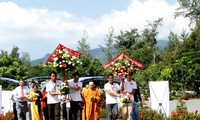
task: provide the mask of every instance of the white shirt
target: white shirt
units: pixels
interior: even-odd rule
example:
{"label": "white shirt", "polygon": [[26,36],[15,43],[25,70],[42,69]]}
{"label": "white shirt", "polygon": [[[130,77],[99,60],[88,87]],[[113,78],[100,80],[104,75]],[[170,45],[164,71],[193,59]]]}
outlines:
{"label": "white shirt", "polygon": [[22,95],[22,90],[23,88],[24,96],[24,97],[28,98],[29,92],[29,88],[26,86],[20,87],[22,86],[18,86],[18,88],[17,86],[13,92],[15,93],[13,93],[14,97],[15,100],[18,101],[25,101],[28,99],[23,100],[21,99]]}
{"label": "white shirt", "polygon": [[104,88],[106,95],[106,104],[114,104],[118,102],[117,99],[117,97],[112,96],[105,91],[109,90],[114,93],[117,94],[118,94],[119,89],[120,91],[120,87],[117,83],[113,83],[113,85],[108,82],[108,84],[107,82],[104,86]]}
{"label": "white shirt", "polygon": [[62,100],[60,100],[60,96],[58,95],[52,95],[49,93],[50,91],[59,92],[60,86],[62,82],[63,81],[56,80],[56,82],[55,83],[50,80],[46,85],[47,99],[47,104],[53,104],[58,103]]}
{"label": "white shirt", "polygon": [[15,94],[16,88],[13,90],[12,90],[9,96],[10,100],[13,102],[14,102],[18,99],[15,98]]}
{"label": "white shirt", "polygon": [[[129,83],[129,80],[128,82],[126,78],[124,81],[124,91],[122,92],[128,92],[129,93],[133,91],[133,89],[137,89],[137,85],[135,81],[131,80]],[[132,93],[131,96],[131,98],[134,102],[134,97]],[[122,86],[122,83],[119,85]],[[122,95],[122,97],[123,97],[123,96]]]}
{"label": "white shirt", "polygon": [[82,83],[78,81],[78,82],[71,81],[70,83],[69,81],[69,86],[72,87],[81,87],[81,89],[77,91],[71,90],[70,97],[72,101],[82,101],[81,92],[82,87]]}

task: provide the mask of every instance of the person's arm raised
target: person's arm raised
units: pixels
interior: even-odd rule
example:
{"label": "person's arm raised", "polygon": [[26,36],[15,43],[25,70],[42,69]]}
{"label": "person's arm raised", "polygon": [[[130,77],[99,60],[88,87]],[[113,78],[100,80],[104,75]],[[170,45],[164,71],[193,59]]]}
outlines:
{"label": "person's arm raised", "polygon": [[68,75],[66,71],[62,71],[62,81],[65,82],[68,86],[69,84],[67,78],[68,80],[68,76],[66,75]]}

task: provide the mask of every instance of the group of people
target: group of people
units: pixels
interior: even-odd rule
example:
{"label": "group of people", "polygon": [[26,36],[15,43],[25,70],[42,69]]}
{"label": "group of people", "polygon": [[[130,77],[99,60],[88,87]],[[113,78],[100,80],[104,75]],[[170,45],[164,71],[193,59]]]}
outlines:
{"label": "group of people", "polygon": [[[76,73],[73,74],[73,81],[68,82],[66,79],[67,78],[65,74],[63,74],[63,81],[57,80],[57,73],[53,71],[50,74],[50,79],[46,85],[42,92],[38,90],[38,86],[33,83],[30,88],[24,85],[24,81],[22,80],[19,81],[19,86],[15,88],[12,93],[12,98],[14,99],[16,106],[16,114],[15,116],[17,120],[26,120],[26,112],[29,111],[29,119],[32,120],[68,120],[66,119],[73,120],[100,120],[100,104],[101,98],[100,89],[96,88],[94,82],[89,82],[86,87],[83,88],[83,84],[79,81],[80,74]],[[122,78],[120,85],[118,83],[114,83],[114,75],[110,73],[107,77],[108,81],[104,86],[104,89],[106,97],[106,106],[108,113],[108,120],[116,120],[118,116],[118,99],[124,97],[125,94],[130,96],[130,99],[133,101],[130,103],[126,103],[122,104],[122,111],[124,120],[139,120],[138,103],[138,98],[141,102],[141,98],[138,93],[138,88],[136,82],[132,78],[133,73],[129,71],[127,78]],[[71,91],[68,95],[63,95],[59,92],[62,82],[65,82],[69,87]],[[70,103],[69,112],[66,111],[66,105]]]}
{"label": "group of people", "polygon": [[133,72],[129,71],[131,72],[128,72],[127,78],[122,78],[121,81],[120,85],[117,83],[113,83],[114,77],[112,73],[108,75],[108,84],[107,82],[104,86],[104,88],[106,95],[106,107],[108,111],[108,120],[116,120],[118,117],[118,112],[119,104],[118,99],[123,98],[129,99],[129,102],[122,102],[120,107],[122,107],[122,119],[125,120],[139,120],[139,107],[138,103],[140,102],[141,107],[142,105],[142,100],[141,98],[139,89],[136,83],[132,78],[133,76]]}

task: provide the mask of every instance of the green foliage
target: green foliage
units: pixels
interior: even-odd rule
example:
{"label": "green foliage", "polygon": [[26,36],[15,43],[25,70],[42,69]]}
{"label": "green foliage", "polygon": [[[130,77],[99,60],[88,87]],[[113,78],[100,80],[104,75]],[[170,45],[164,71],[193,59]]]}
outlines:
{"label": "green foliage", "polygon": [[90,47],[91,46],[87,43],[88,35],[88,34],[86,30],[84,30],[83,33],[83,38],[82,36],[81,40],[78,41],[78,46],[79,44],[78,49],[78,50],[81,54],[82,52],[82,55],[89,55]]}
{"label": "green foliage", "polygon": [[199,12],[200,14],[200,1],[198,0],[178,0],[180,7],[176,9],[175,13],[175,17],[177,17],[182,16],[190,19],[190,24],[194,24],[194,26],[198,25],[200,21]]}
{"label": "green foliage", "polygon": [[87,76],[98,76],[103,75],[104,71],[103,67],[99,59],[95,59],[89,56],[82,56],[80,61],[82,62],[82,65],[77,68],[77,70],[81,75],[82,77]]}
{"label": "green foliage", "polygon": [[140,116],[139,114],[140,120],[163,120],[164,119],[163,114],[158,113],[157,111],[145,108],[141,108],[143,109],[140,109]]}
{"label": "green foliage", "polygon": [[184,40],[183,44],[183,48],[182,48],[184,52],[196,51],[200,50],[200,24],[199,26],[195,28],[186,40]]}
{"label": "green foliage", "polygon": [[120,49],[121,50],[127,49],[131,48],[132,45],[136,43],[139,37],[138,30],[136,29],[132,29],[129,31],[127,31],[123,32],[125,31],[120,31],[120,35],[116,36],[116,40],[117,38],[116,43],[116,47]]}
{"label": "green foliage", "polygon": [[29,68],[28,71],[28,77],[27,75],[28,78],[35,77],[44,76],[48,76],[49,74],[52,70],[52,68],[47,66],[45,66],[42,64],[38,64],[34,66]]}
{"label": "green foliage", "polygon": [[186,111],[187,110],[186,103],[186,102],[181,99],[179,99],[176,105],[176,111],[181,111],[179,110]]}
{"label": "green foliage", "polygon": [[135,49],[129,49],[124,52],[131,57],[129,58],[134,58],[135,59],[141,63],[144,64],[145,67],[147,67],[152,63],[153,59],[152,57],[153,55],[152,49],[151,49],[147,47],[148,48],[144,48],[133,50]]}
{"label": "green foliage", "polygon": [[19,61],[17,59],[13,58],[9,55],[7,54],[9,53],[5,52],[1,54],[0,57],[0,76],[5,77],[16,79],[19,80],[17,79],[24,78],[27,74],[28,66],[22,65],[20,65]]}

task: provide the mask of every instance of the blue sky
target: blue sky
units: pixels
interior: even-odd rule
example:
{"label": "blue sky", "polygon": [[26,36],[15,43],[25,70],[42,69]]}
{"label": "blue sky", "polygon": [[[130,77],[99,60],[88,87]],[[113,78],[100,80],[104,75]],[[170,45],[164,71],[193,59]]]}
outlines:
{"label": "blue sky", "polygon": [[[125,10],[130,4],[132,0],[0,0],[6,2],[12,1],[22,7],[27,8],[45,8],[51,10],[65,10],[77,16],[82,16],[93,17],[98,17],[113,10]],[[177,0],[166,0],[169,4],[173,4],[176,3]],[[138,0],[141,1],[146,1],[144,0]]]}
{"label": "blue sky", "polygon": [[0,0],[0,49],[3,50],[9,51],[15,46],[20,47],[20,52],[29,52],[31,60],[37,59],[43,57],[47,53],[51,53],[55,49],[58,44],[62,44],[65,46],[76,50],[78,45],[78,41],[83,37],[83,31],[86,30],[88,35],[87,41],[90,45],[91,49],[96,48],[100,45],[104,46],[105,44],[106,35],[108,34],[110,26],[114,28],[114,35],[118,35],[121,30],[129,30],[132,28],[136,28],[141,31],[147,25],[147,21],[152,21],[157,19],[161,17],[163,18],[163,26],[159,29],[159,33],[157,37],[158,40],[167,40],[167,37],[170,31],[180,34],[183,29],[188,29],[188,20],[183,18],[174,19],[174,10],[179,6],[175,0],[103,0],[34,0]]}
{"label": "blue sky", "polygon": [[22,7],[29,8],[45,8],[51,10],[65,10],[77,16],[97,17],[98,17],[113,10],[113,9],[118,10],[124,10],[131,2],[131,0],[1,0],[4,1],[11,1],[17,4]]}

